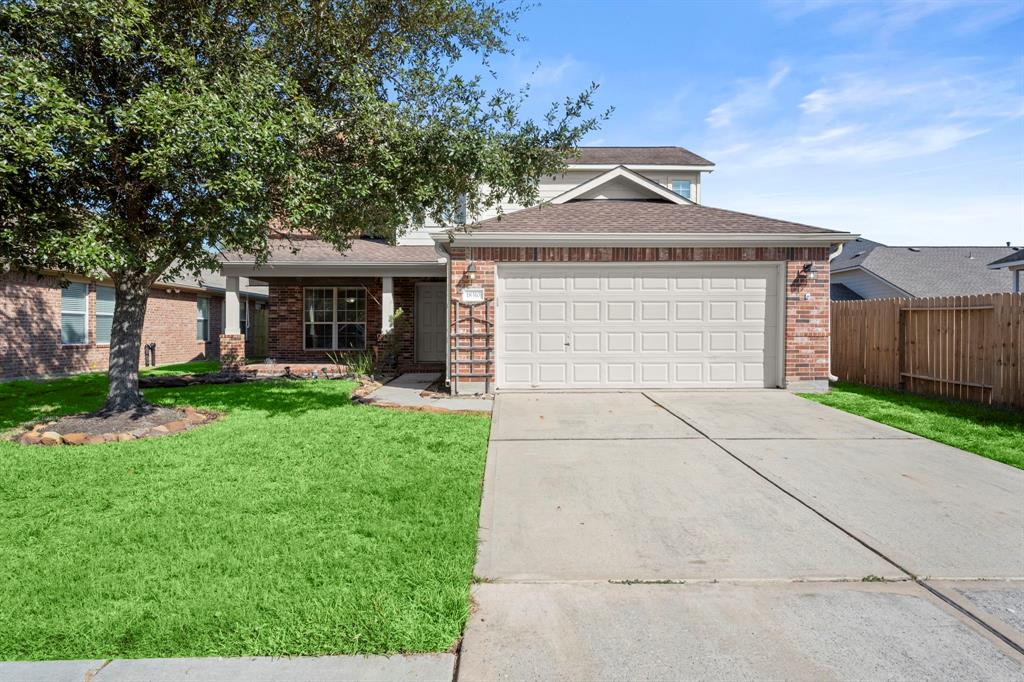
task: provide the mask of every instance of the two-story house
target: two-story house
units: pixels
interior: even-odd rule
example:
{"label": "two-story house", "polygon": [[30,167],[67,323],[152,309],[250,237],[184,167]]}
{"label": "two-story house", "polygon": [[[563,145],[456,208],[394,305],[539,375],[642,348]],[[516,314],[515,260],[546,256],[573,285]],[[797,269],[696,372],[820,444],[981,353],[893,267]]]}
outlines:
{"label": "two-story house", "polygon": [[[539,178],[540,204],[532,207],[504,206],[501,214],[477,216],[466,226],[425,225],[400,236],[394,245],[368,239],[356,240],[344,254],[314,237],[276,247],[268,263],[259,267],[245,255],[229,254],[222,270],[228,278],[227,320],[231,320],[233,282],[240,275],[268,283],[270,296],[269,355],[279,360],[319,362],[329,353],[377,349],[396,309],[404,311],[398,334],[400,370],[442,372],[457,393],[528,389],[711,388],[778,387],[803,390],[826,389],[829,363],[829,257],[851,234],[702,205],[701,179],[715,167],[711,162],[681,147],[583,147],[562,175]],[[228,328],[221,348],[232,348],[234,329]]]}

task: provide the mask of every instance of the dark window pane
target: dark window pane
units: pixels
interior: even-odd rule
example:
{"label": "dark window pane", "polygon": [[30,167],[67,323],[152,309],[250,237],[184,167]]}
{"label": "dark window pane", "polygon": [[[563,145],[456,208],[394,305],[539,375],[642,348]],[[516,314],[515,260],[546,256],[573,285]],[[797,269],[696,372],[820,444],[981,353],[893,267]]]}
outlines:
{"label": "dark window pane", "polygon": [[365,322],[365,290],[361,288],[353,288],[351,289],[339,289],[337,302],[338,310],[337,322]]}
{"label": "dark window pane", "polygon": [[338,348],[345,350],[362,350],[365,346],[365,324],[342,324],[338,326]]}
{"label": "dark window pane", "polygon": [[332,311],[333,301],[333,289],[307,289],[305,301],[305,323],[325,323],[333,321]]}
{"label": "dark window pane", "polygon": [[305,344],[307,349],[331,349],[332,345],[332,325],[328,324],[305,324],[306,331]]}

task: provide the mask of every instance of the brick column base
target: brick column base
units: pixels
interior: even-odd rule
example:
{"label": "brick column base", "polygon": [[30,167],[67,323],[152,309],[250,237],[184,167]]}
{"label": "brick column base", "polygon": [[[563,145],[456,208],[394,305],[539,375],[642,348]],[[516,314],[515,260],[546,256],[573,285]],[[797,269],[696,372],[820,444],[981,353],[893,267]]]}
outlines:
{"label": "brick column base", "polygon": [[232,369],[240,367],[244,363],[245,349],[245,339],[244,335],[238,334],[221,334],[219,338],[220,346],[220,363],[222,369]]}

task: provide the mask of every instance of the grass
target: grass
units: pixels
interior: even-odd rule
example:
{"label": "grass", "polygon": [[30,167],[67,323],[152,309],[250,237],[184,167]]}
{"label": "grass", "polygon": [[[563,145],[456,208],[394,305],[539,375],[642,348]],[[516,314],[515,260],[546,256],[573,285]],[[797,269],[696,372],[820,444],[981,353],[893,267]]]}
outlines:
{"label": "grass", "polygon": [[[296,655],[446,651],[459,636],[468,612],[482,476],[489,423],[485,417],[388,411],[349,403],[350,383],[335,380],[199,386],[145,391],[148,399],[161,404],[186,404],[227,412],[223,421],[163,439],[91,446],[43,448],[0,443],[0,660],[191,656]],[[0,431],[24,421],[98,407],[106,392],[104,375],[87,375],[41,383],[0,383]]]}
{"label": "grass", "polygon": [[144,376],[160,376],[184,374],[203,374],[216,372],[220,369],[219,361],[215,360],[208,361],[196,361],[155,367],[141,370],[140,374]]}
{"label": "grass", "polygon": [[952,402],[859,385],[838,383],[826,394],[804,394],[805,398],[858,415],[1019,468],[1024,468],[1024,414],[975,404]]}

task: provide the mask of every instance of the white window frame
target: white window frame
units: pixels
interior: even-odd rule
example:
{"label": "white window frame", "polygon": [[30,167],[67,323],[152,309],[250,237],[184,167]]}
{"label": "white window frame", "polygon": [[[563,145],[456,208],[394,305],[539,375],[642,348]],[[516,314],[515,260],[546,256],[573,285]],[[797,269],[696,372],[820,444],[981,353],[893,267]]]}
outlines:
{"label": "white window frame", "polygon": [[[196,301],[197,305],[196,312],[197,334],[196,341],[206,343],[210,342],[210,322],[211,314],[209,297],[199,296]],[[205,321],[205,338],[199,338],[198,333],[198,325],[200,321]],[[199,315],[201,308],[200,302],[206,301],[205,317],[200,317]]]}
{"label": "white window frame", "polygon": [[[69,284],[79,284],[85,287],[85,307],[83,313],[73,312],[65,312],[63,306],[63,293],[67,287],[61,287],[61,303],[59,320],[60,320],[58,331],[60,343],[61,347],[78,347],[89,346],[89,331],[88,322],[90,309],[89,302],[89,283],[80,281],[70,281]],[[84,321],[85,339],[81,342],[64,343],[63,334],[63,318],[65,314],[70,315],[81,315]]]}
{"label": "white window frame", "polygon": [[239,306],[239,325],[241,333],[246,340],[250,339],[249,328],[248,299],[240,297]]}
{"label": "white window frame", "polygon": [[[303,351],[335,351],[358,352],[367,350],[368,308],[368,294],[363,286],[342,286],[338,287],[326,286],[312,286],[303,288],[303,295],[302,310],[303,316],[302,329]],[[362,293],[364,303],[363,318],[361,322],[346,321],[338,322],[338,301],[339,291],[358,290]],[[306,315],[307,308],[306,304],[308,292],[312,290],[324,290],[331,291],[331,321],[314,323],[307,320]],[[358,348],[338,348],[338,327],[342,324],[361,324],[363,328],[363,339],[362,346]],[[331,346],[327,348],[312,348],[307,346],[307,327],[314,324],[331,324]]]}
{"label": "white window frame", "polygon": [[[693,201],[694,199],[694,180],[687,178],[675,178],[670,181],[669,186],[672,192],[688,200]],[[675,189],[674,186],[676,182],[681,183],[689,183],[689,190],[688,195],[679,194]]]}
{"label": "white window frame", "polygon": [[[94,316],[97,320],[101,317],[110,317],[112,323],[114,313],[99,313],[99,289],[104,288],[111,289],[115,295],[115,306],[116,304],[116,288],[111,285],[103,285],[97,284],[95,287],[97,302],[95,307]],[[97,346],[106,347],[110,345],[109,341],[104,343],[99,341],[98,332],[98,324],[94,324],[94,334]],[[111,332],[111,339],[112,337],[112,330]]]}

